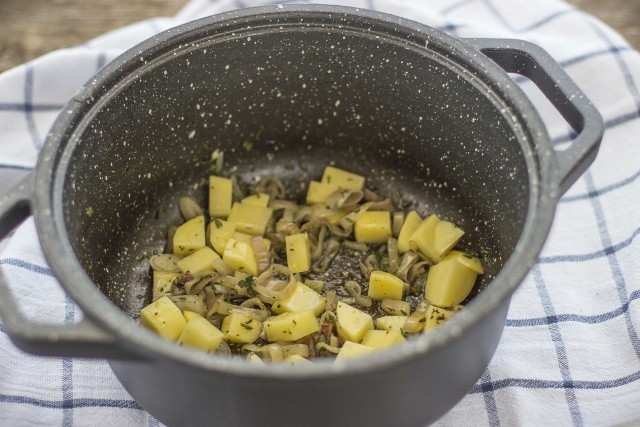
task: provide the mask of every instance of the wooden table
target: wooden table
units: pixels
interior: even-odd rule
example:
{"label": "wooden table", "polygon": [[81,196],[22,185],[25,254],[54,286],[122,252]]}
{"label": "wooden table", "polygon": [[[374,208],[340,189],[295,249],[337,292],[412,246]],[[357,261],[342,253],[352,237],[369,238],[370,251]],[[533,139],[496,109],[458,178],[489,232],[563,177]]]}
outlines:
{"label": "wooden table", "polygon": [[[188,0],[0,0],[0,72],[56,49],[73,46],[110,30],[154,16],[170,16],[175,14]],[[640,49],[640,0],[568,0],[572,3],[597,16],[623,34],[635,48]]]}

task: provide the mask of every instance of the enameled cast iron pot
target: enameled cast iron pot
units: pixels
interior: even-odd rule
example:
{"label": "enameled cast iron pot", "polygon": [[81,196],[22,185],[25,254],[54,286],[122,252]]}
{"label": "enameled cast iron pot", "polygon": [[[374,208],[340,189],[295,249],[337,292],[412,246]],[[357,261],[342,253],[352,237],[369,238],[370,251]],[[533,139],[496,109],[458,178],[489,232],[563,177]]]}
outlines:
{"label": "enameled cast iron pot", "polygon": [[[5,235],[32,211],[48,263],[66,291],[86,314],[80,325],[34,325],[19,314],[5,284],[0,279],[0,314],[8,332],[18,347],[37,354],[107,358],[120,381],[141,406],[168,425],[248,426],[252,425],[417,426],[436,420],[462,398],[485,370],[502,333],[510,297],[533,264],[548,234],[557,200],[594,159],[603,131],[601,116],[546,52],[528,43],[510,40],[459,40],[420,24],[380,13],[343,7],[289,5],[243,10],[205,18],[165,32],[132,49],[99,71],[69,102],[49,133],[34,174],[0,201],[0,235]],[[226,162],[247,180],[270,173],[285,179],[292,194],[303,194],[299,184],[317,178],[328,162],[365,176],[381,193],[417,199],[416,209],[423,215],[434,212],[467,230],[463,245],[490,249],[487,270],[467,308],[438,330],[399,347],[358,360],[302,366],[256,365],[186,349],[165,341],[138,325],[134,317],[150,297],[147,263],[135,259],[140,252],[163,249],[166,226],[180,222],[176,199],[188,194],[205,202],[205,185],[194,186],[209,175],[211,149],[223,149]],[[533,80],[578,134],[567,151],[554,151],[538,113],[506,72],[519,73]],[[259,130],[261,135],[249,152],[240,147]]]}

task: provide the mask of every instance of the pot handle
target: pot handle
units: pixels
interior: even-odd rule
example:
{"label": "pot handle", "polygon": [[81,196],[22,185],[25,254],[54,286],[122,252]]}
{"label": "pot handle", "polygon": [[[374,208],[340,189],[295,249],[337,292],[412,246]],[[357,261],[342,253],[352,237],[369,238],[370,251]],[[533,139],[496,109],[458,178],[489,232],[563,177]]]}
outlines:
{"label": "pot handle", "polygon": [[[124,351],[116,342],[116,338],[96,325],[85,316],[79,323],[66,325],[57,325],[37,323],[26,318],[19,309],[0,269],[0,316],[6,332],[17,347],[29,353],[52,356],[109,358],[122,359],[139,359],[140,357]],[[33,171],[15,187],[7,193],[0,196],[0,240],[14,229],[31,214],[31,210],[35,183]]]}
{"label": "pot handle", "polygon": [[557,176],[560,195],[564,194],[586,170],[595,159],[604,131],[603,119],[595,107],[553,58],[542,48],[532,43],[520,40],[504,39],[466,39],[466,41],[493,61],[507,72],[519,74],[529,78],[536,85],[574,130],[578,135],[566,150],[555,152],[558,165]]}

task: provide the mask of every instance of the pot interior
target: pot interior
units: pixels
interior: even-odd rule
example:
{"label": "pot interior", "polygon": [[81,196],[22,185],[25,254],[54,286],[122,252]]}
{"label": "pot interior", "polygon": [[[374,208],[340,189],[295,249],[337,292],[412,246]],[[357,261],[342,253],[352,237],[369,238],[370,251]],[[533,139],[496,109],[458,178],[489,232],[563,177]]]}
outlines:
{"label": "pot interior", "polygon": [[64,218],[69,239],[82,266],[112,302],[134,318],[151,297],[148,259],[140,255],[163,251],[167,227],[181,222],[176,200],[187,194],[206,206],[212,150],[224,151],[225,173],[233,171],[249,183],[264,175],[274,175],[286,181],[289,198],[304,196],[308,180],[318,180],[324,167],[331,164],[366,176],[368,186],[423,215],[434,213],[459,225],[466,233],[460,246],[485,252],[486,274],[480,278],[473,295],[485,288],[510,256],[522,231],[528,207],[533,158],[518,113],[478,75],[463,69],[467,64],[456,56],[456,50],[436,33],[420,36],[388,25],[362,20],[311,18],[301,23],[299,17],[264,23],[211,25],[177,41],[167,36],[158,48],[111,64],[99,75],[103,93],[90,109],[65,148],[70,154],[64,182]]}

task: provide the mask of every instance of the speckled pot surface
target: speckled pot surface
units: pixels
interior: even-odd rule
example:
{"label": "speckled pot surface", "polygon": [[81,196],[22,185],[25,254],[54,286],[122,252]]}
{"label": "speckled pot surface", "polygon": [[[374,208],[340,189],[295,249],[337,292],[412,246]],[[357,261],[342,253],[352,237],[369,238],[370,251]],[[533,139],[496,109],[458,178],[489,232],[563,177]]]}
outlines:
{"label": "speckled pot surface", "polygon": [[[8,331],[19,346],[31,352],[108,358],[115,373],[137,402],[168,425],[251,425],[418,426],[435,420],[460,400],[485,370],[501,336],[510,296],[532,266],[548,234],[558,197],[594,159],[602,132],[601,117],[545,52],[527,43],[504,40],[459,40],[420,24],[384,14],[341,7],[286,5],[244,10],[213,16],[167,31],[139,45],[106,66],[78,92],[55,123],[43,149],[35,175],[0,202],[1,231],[9,228],[32,207],[46,257],[65,289],[82,308],[86,318],[79,326],[27,328],[5,300],[0,309]],[[397,204],[409,201],[422,216],[434,212],[467,230],[463,243],[488,249],[487,270],[466,310],[433,333],[413,339],[407,344],[357,361],[317,363],[310,367],[260,366],[177,347],[139,326],[134,318],[149,298],[148,266],[136,255],[162,250],[167,226],[178,222],[177,198],[187,194],[204,201],[213,148],[225,151],[225,163],[249,182],[266,173],[284,178],[291,195],[303,194],[303,184],[318,177],[328,163],[365,175],[381,193],[392,194]],[[579,134],[569,150],[555,153],[540,117],[504,70],[526,75],[536,83]],[[250,151],[242,147],[245,140],[254,141]],[[0,301],[7,291],[0,285]]]}

